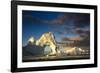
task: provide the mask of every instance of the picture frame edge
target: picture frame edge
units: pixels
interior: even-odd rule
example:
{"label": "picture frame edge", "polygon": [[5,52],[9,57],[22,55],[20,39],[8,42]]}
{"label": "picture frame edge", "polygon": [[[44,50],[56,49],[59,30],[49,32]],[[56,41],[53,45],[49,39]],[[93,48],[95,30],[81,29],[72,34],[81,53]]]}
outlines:
{"label": "picture frame edge", "polygon": [[[14,26],[17,26],[17,11],[16,13],[17,9],[17,6],[20,5],[24,5],[28,3],[28,5],[32,5],[30,4],[34,3],[38,5],[37,3],[41,4],[39,5],[46,4],[46,5],[49,4],[51,8],[51,6],[50,4],[51,4],[59,5],[57,7],[61,7],[59,6],[61,4],[63,7],[63,5],[67,5],[67,4],[61,3],[54,3],[42,2],[38,2],[30,1],[32,2],[24,1],[11,1],[11,72],[17,72],[32,71],[37,71],[52,70],[56,70],[60,69],[58,70],[69,69],[73,69],[82,68],[86,68],[97,67],[98,63],[98,61],[96,60],[98,60],[97,56],[97,43],[98,45],[97,41],[97,12],[98,8],[97,10],[97,5],[88,5],[74,4],[68,4],[71,8],[73,8],[72,5],[79,6],[78,8],[89,9],[94,9],[95,11],[95,18],[94,16],[95,20],[95,24],[96,22],[95,29],[96,27],[95,31],[94,29],[95,33],[94,37],[95,35],[94,40],[95,38],[94,46],[95,44],[94,48],[96,48],[95,51],[95,52],[94,56],[95,54],[94,58],[95,56],[94,60],[94,64],[89,64],[77,65],[73,65],[74,67],[70,68],[72,67],[66,68],[66,65],[62,67],[64,67],[65,68],[61,68],[62,66],[58,66],[44,67],[39,67],[37,70],[37,67],[25,68],[17,68],[17,48],[15,49],[13,48],[17,47],[17,30],[15,30],[18,28]],[[54,67],[56,68],[53,69],[49,69],[53,67]],[[83,7],[84,5],[85,7],[86,8]],[[72,66],[70,65],[69,65],[67,66]],[[52,6],[55,7],[54,5]],[[46,69],[43,68],[48,68]],[[77,8],[76,6],[75,8]],[[15,29],[13,28],[17,28]]]}

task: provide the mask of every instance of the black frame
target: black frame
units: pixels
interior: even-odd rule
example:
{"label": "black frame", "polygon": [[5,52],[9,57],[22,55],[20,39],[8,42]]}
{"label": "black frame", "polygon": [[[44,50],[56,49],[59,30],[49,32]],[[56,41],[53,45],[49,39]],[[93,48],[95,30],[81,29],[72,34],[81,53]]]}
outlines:
{"label": "black frame", "polygon": [[[11,1],[11,72],[17,72],[32,71],[37,71],[50,70],[65,69],[81,68],[96,67],[97,67],[97,6],[95,5],[86,5],[72,4],[68,4],[54,3],[37,2],[33,2],[29,1],[30,2],[26,1]],[[95,47],[94,54],[94,64],[85,64],[81,65],[83,64],[79,65],[70,65],[56,66],[42,67],[37,67],[23,68],[17,68],[17,6],[19,5],[26,5],[33,6],[31,5],[37,6],[41,6],[56,7],[60,7],[67,8],[65,7],[71,8],[75,8],[90,9],[94,9],[94,13],[95,11],[94,16],[94,22],[95,24],[94,29],[95,27],[94,31],[95,35],[94,33],[94,41],[95,39],[94,44],[94,49]]]}

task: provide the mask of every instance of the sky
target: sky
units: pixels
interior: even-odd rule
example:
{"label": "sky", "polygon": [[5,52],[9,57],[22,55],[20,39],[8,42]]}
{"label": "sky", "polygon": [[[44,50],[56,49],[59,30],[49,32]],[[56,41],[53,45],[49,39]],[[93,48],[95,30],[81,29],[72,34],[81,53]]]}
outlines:
{"label": "sky", "polygon": [[90,30],[90,14],[86,13],[76,13],[60,12],[55,12],[39,11],[35,11],[23,10],[22,13],[22,43],[23,45],[27,44],[28,39],[33,36],[37,41],[42,35],[43,34],[47,32],[52,32],[54,35],[57,42],[61,42],[65,40],[63,39],[74,38],[81,38],[81,36],[87,36],[89,34]]}

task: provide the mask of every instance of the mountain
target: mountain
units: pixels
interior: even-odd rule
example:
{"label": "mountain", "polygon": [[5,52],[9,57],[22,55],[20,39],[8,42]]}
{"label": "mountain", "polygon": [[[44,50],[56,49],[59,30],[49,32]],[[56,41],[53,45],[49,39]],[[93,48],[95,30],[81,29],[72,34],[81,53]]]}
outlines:
{"label": "mountain", "polygon": [[52,52],[49,54],[52,55],[56,54],[57,46],[54,35],[52,34],[54,33],[48,32],[46,33],[45,33],[41,36],[39,40],[36,41],[36,45],[43,46],[41,47],[45,46],[49,46],[51,48]]}
{"label": "mountain", "polygon": [[35,38],[34,37],[30,37],[28,41],[28,44],[34,45],[36,42]]}
{"label": "mountain", "polygon": [[28,41],[28,44],[27,45],[23,47],[23,57],[26,56],[37,56],[50,55],[55,55],[57,52],[57,47],[54,35],[50,32],[46,32],[48,33],[44,33],[40,38],[41,39],[35,40],[34,37],[30,37]]}

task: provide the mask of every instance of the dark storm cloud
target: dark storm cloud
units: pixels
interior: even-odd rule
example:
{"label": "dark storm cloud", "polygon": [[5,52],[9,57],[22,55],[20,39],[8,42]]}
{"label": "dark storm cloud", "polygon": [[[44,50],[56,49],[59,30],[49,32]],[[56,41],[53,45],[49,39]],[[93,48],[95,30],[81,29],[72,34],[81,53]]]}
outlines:
{"label": "dark storm cloud", "polygon": [[72,22],[75,24],[72,26],[81,27],[86,26],[90,24],[90,18],[89,14],[82,14],[78,13],[80,14],[74,13],[63,13],[63,15],[60,15],[56,18],[52,20],[46,20],[40,19],[38,16],[37,18],[33,16],[28,15],[24,15],[24,17],[25,17],[29,20],[30,20],[34,23],[41,23],[52,24],[55,25],[53,24],[57,25],[55,24],[59,25],[59,24],[63,25],[67,24],[65,25],[71,25],[68,23]]}
{"label": "dark storm cloud", "polygon": [[68,17],[64,15],[60,15],[55,19],[50,21],[49,23],[51,24],[55,24],[60,25],[58,24],[63,25],[66,23],[67,23],[68,19]]}
{"label": "dark storm cloud", "polygon": [[[75,29],[78,28],[83,28],[91,26],[90,25],[90,15],[88,14],[82,14],[78,13],[80,14],[70,13],[62,13],[64,14],[59,16],[55,19],[47,22],[49,23],[47,24],[50,24],[56,27],[56,26],[60,27],[62,31],[62,29],[65,31],[62,32],[63,34],[70,33],[75,33],[76,32]],[[61,31],[59,31],[59,28],[58,31],[59,32],[61,33]],[[80,30],[79,32],[84,32]],[[55,30],[56,29],[58,28],[55,28]],[[77,30],[77,32],[78,32],[78,31]]]}
{"label": "dark storm cloud", "polygon": [[[58,33],[59,34],[77,34],[81,35],[85,34],[89,34],[89,30],[87,31],[80,28],[83,28],[88,27],[90,24],[90,15],[89,14],[79,13],[62,13],[62,15],[59,15],[55,18],[50,20],[46,19],[48,20],[45,19],[42,19],[38,17],[36,17],[29,15],[24,15],[23,17],[27,19],[25,20],[31,23],[39,24],[43,24],[51,26],[53,29],[54,27],[53,31]],[[81,29],[78,29],[79,28]]]}
{"label": "dark storm cloud", "polygon": [[[72,26],[79,27],[84,27],[89,25],[90,23],[90,15],[89,14],[77,13],[71,13],[67,14],[69,13],[64,13],[63,18],[62,16],[63,20],[64,20],[66,21],[63,21],[68,23],[69,22],[73,22],[74,25]],[[69,23],[69,25],[70,25],[70,24]]]}
{"label": "dark storm cloud", "polygon": [[83,27],[91,25],[90,24],[90,16],[85,14],[80,15],[76,16],[74,22],[75,22],[75,26],[78,27]]}
{"label": "dark storm cloud", "polygon": [[78,34],[86,32],[88,33],[90,30],[91,29],[82,28],[84,29],[80,28],[77,28],[76,31],[76,33],[80,33]]}
{"label": "dark storm cloud", "polygon": [[60,15],[56,18],[51,20],[46,20],[45,18],[45,20],[38,17],[36,17],[29,15],[24,15],[23,17],[27,19],[28,20],[32,21],[34,23],[43,23],[47,24],[56,25],[62,24],[62,25],[66,23],[68,19],[65,15]]}
{"label": "dark storm cloud", "polygon": [[72,26],[70,23],[71,22],[73,22],[73,26],[74,26],[77,27],[82,27],[89,26],[90,22],[90,15],[89,14],[77,13],[62,13],[64,14],[57,17],[57,18],[51,21],[48,21],[48,23],[52,24],[56,24],[60,25],[58,24],[64,25],[65,24],[70,26],[71,25]]}
{"label": "dark storm cloud", "polygon": [[[89,27],[90,26],[90,15],[89,14],[81,14],[80,12],[79,14],[71,13],[68,14],[68,13],[64,13],[62,16],[60,16],[56,19],[55,20],[51,21],[52,24],[55,24],[61,27],[61,28],[63,28],[64,31],[62,32],[60,30],[58,30],[58,33],[61,33],[61,34],[79,34],[79,35],[85,34],[86,35],[86,34],[89,34],[90,30],[86,30],[86,29],[84,29],[85,27]],[[77,28],[80,28],[79,30],[76,30]],[[82,28],[83,28],[83,29]],[[89,28],[88,29],[89,29]],[[83,29],[84,29],[84,30]]]}
{"label": "dark storm cloud", "polygon": [[80,35],[82,37],[91,35],[90,34],[90,29],[84,29],[80,28],[79,30],[79,28],[75,30],[77,31],[75,33]]}

